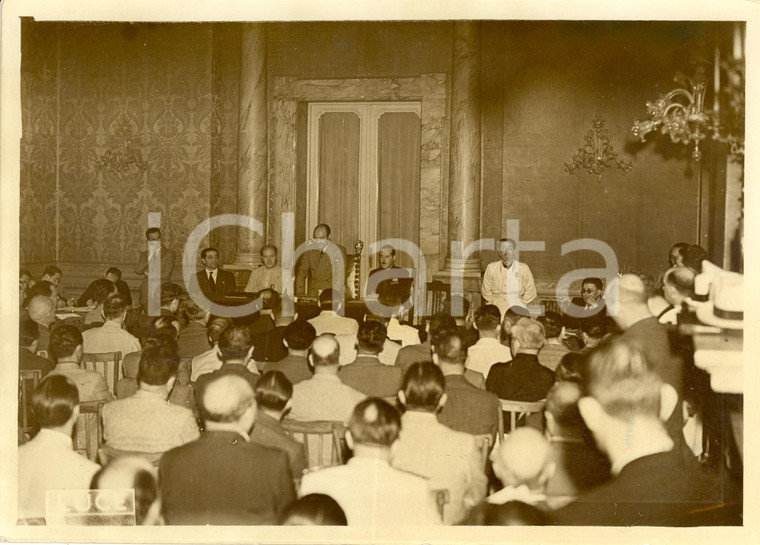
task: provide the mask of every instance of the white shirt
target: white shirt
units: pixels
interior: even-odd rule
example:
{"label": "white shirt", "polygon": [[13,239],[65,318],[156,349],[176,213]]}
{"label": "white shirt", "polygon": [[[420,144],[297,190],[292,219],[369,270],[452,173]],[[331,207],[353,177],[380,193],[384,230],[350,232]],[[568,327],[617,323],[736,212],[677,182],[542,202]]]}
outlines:
{"label": "white shirt", "polygon": [[525,264],[515,260],[509,268],[505,268],[502,261],[496,261],[489,264],[486,269],[481,288],[481,293],[486,302],[498,306],[502,315],[512,306],[525,306],[536,298],[537,294],[532,273],[529,267]]}
{"label": "white shirt", "polygon": [[300,492],[301,496],[313,493],[322,493],[330,496],[338,503],[345,513],[349,526],[388,528],[403,526],[428,526],[441,524],[433,495],[429,493],[426,479],[394,468],[383,460],[361,457],[353,457],[346,465],[327,468],[304,475]]}
{"label": "white shirt", "polygon": [[511,352],[509,347],[503,345],[498,339],[485,337],[480,339],[473,345],[468,348],[465,368],[481,373],[486,379],[491,368],[495,363],[511,361],[512,357]]}
{"label": "white shirt", "polygon": [[90,482],[94,474],[99,470],[99,466],[73,451],[71,438],[60,432],[43,428],[31,441],[18,448],[18,518],[33,518],[45,516],[45,491],[62,489],[69,490],[90,489]]}
{"label": "white shirt", "polygon": [[314,326],[317,336],[324,333],[343,334],[357,334],[359,327],[358,322],[351,318],[337,315],[334,311],[328,310],[324,310],[317,316],[307,321]]}
{"label": "white shirt", "polygon": [[99,327],[86,330],[82,333],[83,341],[83,349],[85,353],[100,353],[120,351],[122,358],[127,354],[132,352],[141,350],[141,346],[138,339],[122,328],[115,321],[106,321],[104,325]]}
{"label": "white shirt", "polygon": [[273,267],[269,268],[261,266],[253,270],[250,275],[244,291],[249,292],[257,292],[263,289],[272,288],[282,294],[282,269],[278,264]]}
{"label": "white shirt", "polygon": [[356,405],[367,397],[364,394],[346,385],[335,375],[320,373],[309,379],[293,385],[292,408],[289,416],[295,420],[308,421],[324,420],[346,422],[350,419]]}
{"label": "white shirt", "polygon": [[204,374],[212,372],[220,368],[223,362],[218,358],[218,348],[215,346],[207,351],[200,354],[192,359],[191,366],[191,381],[196,382],[198,377]]}
{"label": "white shirt", "polygon": [[403,325],[395,318],[391,318],[387,326],[387,338],[396,341],[400,341],[402,347],[415,344],[420,344],[419,333],[417,329],[411,326]]}

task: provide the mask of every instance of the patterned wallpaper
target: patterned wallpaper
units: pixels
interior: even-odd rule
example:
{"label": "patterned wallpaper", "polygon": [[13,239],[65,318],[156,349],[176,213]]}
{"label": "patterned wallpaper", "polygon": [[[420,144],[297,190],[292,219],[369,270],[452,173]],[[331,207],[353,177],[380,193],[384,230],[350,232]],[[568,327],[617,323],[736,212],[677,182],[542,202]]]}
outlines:
{"label": "patterned wallpaper", "polygon": [[[30,56],[23,56],[22,99],[24,106],[21,179],[21,262],[56,259],[55,238],[57,206],[58,262],[132,263],[143,248],[148,212],[161,212],[163,237],[167,245],[180,252],[189,233],[212,213],[235,211],[236,95],[224,95],[234,85],[214,79],[232,75],[229,54],[221,64],[212,52],[215,43],[213,24],[140,25],[57,23],[59,32],[45,32],[35,23],[25,23],[22,41]],[[107,150],[117,151],[128,139],[146,166],[117,175],[98,163]],[[29,233],[39,233],[38,218],[45,218],[41,234],[30,238]],[[219,184],[212,194],[212,180]]]}

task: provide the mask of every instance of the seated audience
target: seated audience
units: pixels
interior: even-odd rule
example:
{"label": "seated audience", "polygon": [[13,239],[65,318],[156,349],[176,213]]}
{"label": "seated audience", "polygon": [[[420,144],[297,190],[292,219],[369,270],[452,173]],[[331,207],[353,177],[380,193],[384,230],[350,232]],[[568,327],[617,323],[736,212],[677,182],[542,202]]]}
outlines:
{"label": "seated audience", "polygon": [[40,280],[28,289],[27,299],[25,302],[24,306],[28,307],[29,303],[33,297],[40,295],[44,296],[50,299],[56,309],[62,305],[57,290],[56,286],[46,280]]}
{"label": "seated audience", "polygon": [[684,266],[683,261],[683,250],[687,248],[690,244],[683,242],[679,242],[672,246],[669,252],[669,261],[670,267],[680,267]]}
{"label": "seated audience", "polygon": [[133,396],[107,403],[102,409],[103,437],[108,446],[125,451],[153,453],[160,453],[199,438],[199,430],[192,411],[174,404],[166,403],[176,380],[179,361],[176,351],[167,346],[157,346],[143,349],[137,379],[139,389]]}
{"label": "seated audience", "polygon": [[265,245],[260,251],[260,256],[262,265],[252,271],[244,290],[246,292],[256,293],[264,289],[272,289],[282,294],[282,269],[277,263],[277,248],[273,245]]}
{"label": "seated audience", "polygon": [[686,267],[675,267],[668,270],[663,277],[663,295],[669,306],[658,315],[658,321],[662,324],[676,325],[678,322],[678,317],[682,310],[687,298],[694,298],[694,287],[695,275],[694,271]]}
{"label": "seated audience", "polygon": [[463,520],[467,512],[485,497],[487,485],[487,479],[484,473],[484,461],[473,436],[466,433],[455,431],[438,422],[437,414],[447,401],[444,377],[441,371],[433,362],[414,363],[406,372],[397,398],[405,409],[401,417],[401,432],[392,452],[391,466],[427,478],[429,490],[447,489],[449,493],[449,500],[443,511],[443,524],[456,524]]}
{"label": "seated audience", "polygon": [[40,370],[43,378],[46,375],[52,370],[53,366],[49,360],[36,355],[39,342],[39,331],[37,322],[29,320],[24,320],[19,323],[19,370]]}
{"label": "seated audience", "polygon": [[308,321],[298,320],[289,324],[284,331],[283,342],[288,351],[288,355],[280,361],[267,363],[263,369],[264,373],[272,371],[278,371],[284,374],[292,385],[297,384],[312,377],[313,373],[309,366],[308,359],[308,353],[312,343],[316,337],[316,330]]}
{"label": "seated audience", "polygon": [[580,383],[587,354],[579,352],[568,352],[562,359],[555,372],[555,382],[563,382],[561,381]]}
{"label": "seated audience", "polygon": [[684,267],[691,269],[696,274],[700,274],[702,271],[702,262],[709,259],[708,258],[707,252],[701,247],[697,245],[690,245],[686,248],[681,250],[682,262]]}
{"label": "seated audience", "polygon": [[403,373],[412,363],[423,361],[432,361],[432,351],[431,353],[432,340],[439,332],[445,329],[457,329],[456,322],[450,315],[442,313],[435,313],[426,324],[425,329],[428,338],[423,343],[416,345],[412,345],[401,348],[396,359],[395,366],[400,367]]}
{"label": "seated audience", "polygon": [[564,326],[568,329],[577,330],[581,329],[583,323],[587,321],[605,321],[607,313],[606,301],[604,297],[604,285],[602,279],[595,277],[584,278],[581,284],[581,297],[573,298],[569,307],[565,309],[563,318]]}
{"label": "seated audience", "polygon": [[500,341],[500,324],[501,316],[497,305],[487,304],[476,309],[474,317],[474,325],[479,337],[478,341],[467,349],[467,359],[464,365],[467,369],[479,373],[486,379],[492,365],[499,362],[506,362],[512,359],[509,347],[504,345]]}
{"label": "seated audience", "polygon": [[[129,307],[132,305],[132,301],[131,292],[126,282],[121,279],[122,273],[120,269],[116,267],[109,267],[106,271],[103,279],[108,280],[114,284],[118,292],[126,301]],[[96,282],[102,279],[97,279],[91,283],[76,301],[77,306],[82,307],[89,306],[98,302],[94,296],[96,289]]]}
{"label": "seated audience", "polygon": [[381,397],[385,398],[394,397],[400,387],[402,376],[401,368],[383,365],[379,360],[378,356],[386,339],[386,327],[377,321],[364,321],[359,328],[357,336],[357,348],[358,354],[354,362],[342,367],[339,371],[338,376],[343,383],[360,392],[370,397]]}
{"label": "seated audience", "polygon": [[[272,309],[272,316],[274,323],[274,327],[265,332],[255,333],[253,337],[254,347],[253,359],[258,363],[260,369],[263,369],[264,363],[278,361],[284,358],[288,355],[288,351],[283,344],[283,339],[286,327],[291,323],[297,319],[297,314],[293,316],[292,299],[280,297]],[[290,308],[289,314],[285,314],[286,306]]]}
{"label": "seated audience", "polygon": [[[562,342],[564,335],[564,328],[562,324],[562,317],[557,313],[548,311],[542,316],[536,319],[544,327],[546,342],[539,352],[538,359],[540,364],[552,370],[555,370],[563,356],[570,351]],[[587,320],[582,323],[595,323],[595,320]]]}
{"label": "seated audience", "polygon": [[197,378],[195,390],[196,400],[196,406],[200,407],[200,402],[202,398],[204,388],[214,380],[223,375],[232,374],[240,377],[247,381],[253,390],[260,376],[251,358],[253,349],[250,332],[246,326],[231,325],[220,334],[218,345],[218,350],[223,362],[219,369],[201,375]]}
{"label": "seated audience", "polygon": [[103,315],[103,305],[106,299],[110,296],[118,293],[115,284],[104,278],[95,280],[91,285],[92,290],[91,295],[90,304],[95,306],[85,315],[84,322],[85,325],[100,325],[104,323],[105,319]]}
{"label": "seated audience", "polygon": [[211,372],[220,368],[223,363],[219,353],[218,344],[219,339],[224,331],[233,324],[232,320],[228,318],[214,317],[208,321],[206,328],[206,333],[207,343],[211,348],[193,358],[191,364],[191,381],[196,382],[201,375]]}
{"label": "seated audience", "polygon": [[347,526],[347,522],[345,514],[336,501],[330,497],[324,494],[308,494],[298,499],[287,509],[283,524],[285,526]]}
{"label": "seated audience", "polygon": [[130,353],[141,349],[139,340],[122,328],[127,308],[126,300],[119,295],[110,295],[103,304],[103,315],[106,321],[102,326],[86,330],[82,335],[84,342],[84,352],[91,353],[120,352],[122,357]]}
{"label": "seated audience", "polygon": [[253,335],[267,332],[275,328],[275,324],[273,310],[277,306],[281,305],[279,293],[272,289],[266,288],[257,293],[257,298],[261,299],[262,306],[257,318],[249,325]]}
{"label": "seated audience", "polygon": [[313,342],[309,354],[309,361],[314,370],[314,376],[293,386],[292,407],[290,415],[294,420],[311,421],[323,420],[347,422],[351,416],[355,406],[364,399],[365,395],[343,383],[338,376],[340,353],[339,345],[334,336],[327,334],[319,335]]}
{"label": "seated audience", "polygon": [[98,471],[99,466],[73,451],[72,434],[79,417],[79,397],[77,385],[68,377],[58,374],[51,374],[40,383],[32,395],[32,410],[41,429],[33,439],[18,448],[18,515],[20,519],[45,517],[45,494],[47,490],[88,490],[93,475]]}
{"label": "seated audience", "polygon": [[584,346],[579,352],[585,354],[592,350],[601,343],[607,334],[607,322],[590,321],[582,323],[581,334],[581,339]]}
{"label": "seated audience", "polygon": [[356,526],[380,528],[440,525],[441,521],[433,497],[429,492],[426,480],[421,477],[393,468],[390,464],[392,446],[399,436],[400,424],[399,415],[393,407],[384,401],[371,398],[358,404],[351,415],[346,440],[354,455],[344,466],[331,467],[308,473],[303,477],[300,494],[304,496],[314,493],[326,494],[334,499],[345,513],[349,526]]}
{"label": "seated audience", "polygon": [[545,342],[543,326],[535,320],[528,318],[521,318],[511,329],[511,350],[514,358],[509,362],[497,363],[492,367],[486,382],[487,389],[495,394],[501,399],[521,401],[537,401],[545,398],[546,394],[554,381],[554,372],[539,363],[537,354]]}
{"label": "seated audience", "polygon": [[582,395],[579,383],[562,381],[556,383],[549,391],[544,412],[546,433],[550,444],[549,460],[557,467],[546,484],[547,503],[553,509],[563,506],[579,494],[603,483],[610,478],[610,465],[605,455],[600,452],[582,418],[577,404]]}
{"label": "seated audience", "polygon": [[296,479],[300,479],[307,466],[303,444],[296,441],[286,434],[280,423],[286,413],[290,410],[293,387],[284,374],[278,371],[270,371],[264,373],[254,388],[254,392],[258,408],[256,423],[251,434],[251,441],[264,446],[280,449],[287,454],[292,475]]}
{"label": "seated audience", "polygon": [[180,306],[180,300],[184,290],[178,285],[172,282],[168,282],[161,285],[160,306],[160,316],[169,316],[176,315]]}
{"label": "seated audience", "polygon": [[92,401],[105,400],[110,401],[113,397],[108,389],[105,378],[101,373],[80,368],[83,357],[83,334],[74,326],[65,324],[56,328],[51,335],[49,349],[50,357],[56,365],[51,375],[65,375],[74,382],[78,388],[80,401]]}
{"label": "seated audience", "polygon": [[357,321],[352,318],[346,317],[339,314],[343,308],[343,295],[335,290],[329,288],[322,291],[319,297],[320,314],[312,319],[308,320],[315,328],[318,336],[323,333],[344,334],[357,334],[359,327]]}
{"label": "seated audience", "polygon": [[530,314],[524,307],[518,306],[512,306],[505,311],[502,321],[501,342],[507,346],[510,346],[511,332],[512,327],[522,318],[531,318]]}
{"label": "seated audience", "polygon": [[514,429],[492,452],[491,457],[494,473],[504,487],[486,498],[484,503],[473,509],[469,516],[468,523],[473,524],[480,522],[485,516],[484,511],[495,509],[486,507],[486,505],[503,506],[512,501],[519,501],[535,506],[545,507],[545,484],[554,471],[554,465],[549,458],[549,443],[538,430],[528,427]]}
{"label": "seated audience", "polygon": [[481,377],[480,373],[471,372],[464,367],[466,351],[461,334],[455,330],[444,330],[441,334],[437,335],[432,357],[435,364],[439,366],[444,377],[447,401],[438,414],[439,421],[453,430],[475,435],[490,434],[494,439],[498,428],[499,401],[496,395],[475,386],[465,377],[469,372]]}
{"label": "seated audience", "polygon": [[583,380],[584,397],[577,401],[581,416],[593,435],[596,443],[610,460],[613,477],[610,481],[583,494],[574,502],[555,513],[555,522],[560,525],[673,526],[708,524],[741,524],[740,518],[720,517],[721,512],[729,516],[728,510],[720,509],[721,503],[728,501],[716,478],[702,470],[695,461],[689,463],[678,453],[674,442],[661,422],[665,411],[663,382],[647,365],[635,347],[623,339],[600,347],[590,356]]}
{"label": "seated audience", "polygon": [[169,315],[159,316],[153,320],[153,326],[157,333],[171,335],[176,340],[181,330],[181,323],[179,318],[173,314]]}
{"label": "seated audience", "polygon": [[51,332],[57,325],[55,313],[55,304],[53,300],[46,296],[42,295],[36,295],[31,297],[27,307],[29,318],[38,325],[38,338],[37,351],[47,351]]}
{"label": "seated audience", "polygon": [[200,439],[173,449],[163,455],[159,468],[163,515],[167,525],[203,525],[208,524],[231,525],[273,525],[280,520],[285,508],[296,498],[292,478],[286,454],[280,450],[265,447],[250,441],[249,434],[256,419],[257,408],[253,390],[246,380],[236,374],[222,374],[211,377],[198,402],[204,418],[205,431]]}
{"label": "seated audience", "polygon": [[187,316],[188,322],[186,326],[180,330],[177,340],[179,355],[181,359],[192,358],[208,350],[207,324],[211,314],[206,310],[200,307],[192,298],[188,297],[184,302],[182,311]]}
{"label": "seated audience", "polygon": [[99,471],[93,476],[90,488],[94,490],[119,490],[134,489],[135,517],[135,523],[139,526],[163,525],[160,514],[160,501],[157,469],[144,458],[135,456],[125,456],[113,461]]}

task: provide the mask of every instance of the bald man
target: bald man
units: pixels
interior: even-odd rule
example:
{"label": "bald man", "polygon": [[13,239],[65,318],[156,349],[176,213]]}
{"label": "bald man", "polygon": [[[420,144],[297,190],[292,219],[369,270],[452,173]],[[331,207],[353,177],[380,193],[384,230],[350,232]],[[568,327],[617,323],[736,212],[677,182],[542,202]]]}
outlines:
{"label": "bald man", "polygon": [[663,279],[663,295],[669,306],[659,314],[658,321],[663,324],[677,325],[678,321],[678,316],[682,309],[686,298],[694,298],[694,289],[695,275],[694,271],[686,267],[680,266],[676,266],[665,272]]}
{"label": "bald man", "polygon": [[344,384],[338,376],[340,353],[339,344],[333,335],[325,334],[319,336],[313,341],[308,358],[310,363],[314,370],[314,376],[293,386],[291,417],[298,420],[308,421],[325,420],[348,422],[355,406],[365,398],[364,394]]}
{"label": "bald man", "polygon": [[37,351],[47,351],[51,332],[56,319],[55,312],[55,304],[51,298],[43,295],[35,295],[30,301],[27,307],[29,318],[38,324],[39,332]]}
{"label": "bald man", "polygon": [[272,525],[277,523],[284,510],[296,497],[287,456],[284,451],[266,447],[250,442],[249,434],[255,421],[257,409],[253,390],[245,379],[232,373],[211,378],[206,385],[200,399],[205,431],[200,439],[169,451],[162,457],[159,469],[161,486],[163,515],[167,524],[194,525]]}

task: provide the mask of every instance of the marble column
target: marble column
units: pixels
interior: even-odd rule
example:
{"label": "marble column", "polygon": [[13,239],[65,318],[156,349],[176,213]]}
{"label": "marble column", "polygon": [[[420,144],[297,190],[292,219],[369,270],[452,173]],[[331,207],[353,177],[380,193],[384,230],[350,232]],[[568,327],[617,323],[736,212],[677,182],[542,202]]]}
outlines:
{"label": "marble column", "polygon": [[444,268],[435,276],[444,281],[460,275],[464,278],[464,290],[470,300],[470,292],[479,292],[480,270],[479,260],[462,254],[458,251],[452,252],[452,242],[465,251],[469,245],[480,238],[481,148],[480,111],[480,31],[478,22],[454,22],[454,46],[452,66],[450,150],[448,205],[448,222],[447,255]]}
{"label": "marble column", "polygon": [[237,249],[235,257],[235,264],[242,265],[260,264],[259,252],[265,241],[267,218],[268,141],[267,124],[267,58],[266,25],[262,23],[248,23],[243,26],[241,54],[238,125],[238,162],[237,213],[251,217],[262,223],[262,233],[258,234],[246,228],[237,227]]}

